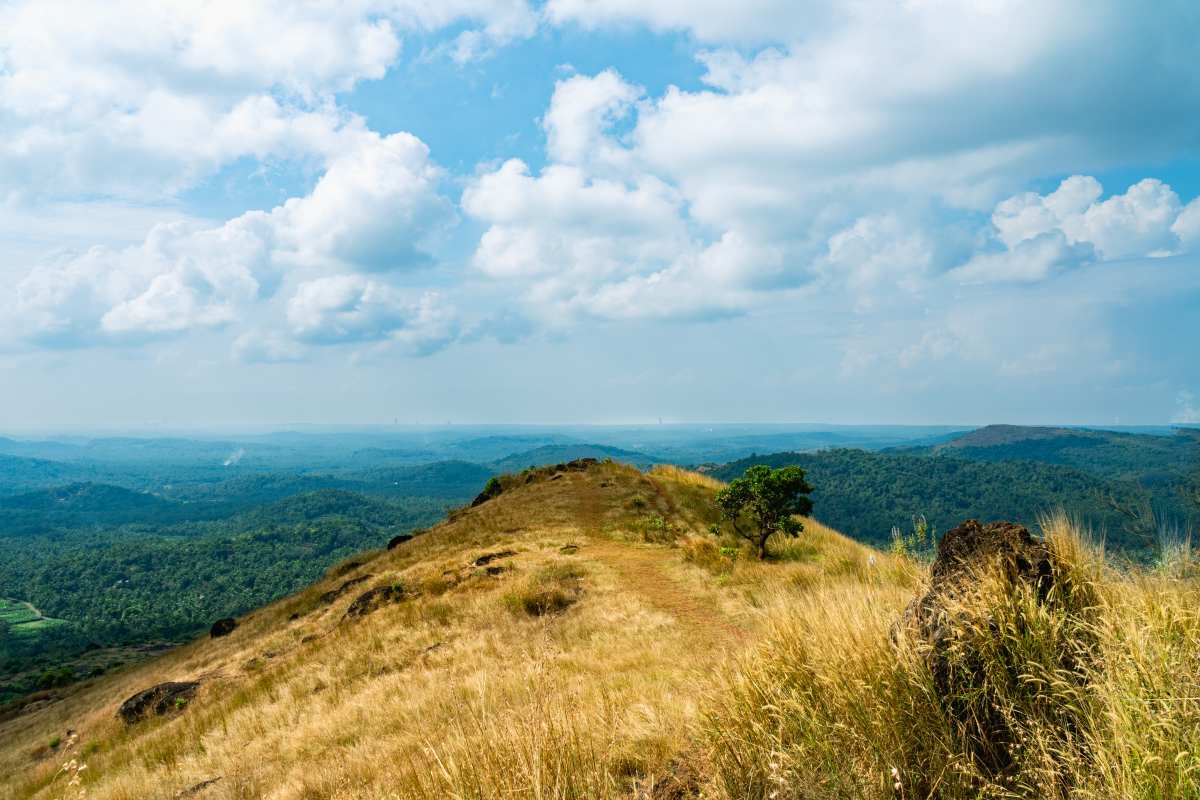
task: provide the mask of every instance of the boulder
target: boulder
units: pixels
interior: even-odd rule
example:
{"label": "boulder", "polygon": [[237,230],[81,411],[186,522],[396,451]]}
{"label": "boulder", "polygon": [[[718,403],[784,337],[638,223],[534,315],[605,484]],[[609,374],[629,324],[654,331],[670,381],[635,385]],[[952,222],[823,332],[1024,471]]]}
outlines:
{"label": "boulder", "polygon": [[210,629],[210,638],[220,638],[228,635],[236,629],[238,624],[236,620],[230,617],[220,619],[213,623]]}
{"label": "boulder", "polygon": [[192,698],[201,683],[194,681],[183,682],[165,682],[139,692],[123,702],[118,710],[117,715],[126,725],[132,725],[151,715],[161,716],[183,708]]}
{"label": "boulder", "polygon": [[391,538],[387,544],[387,550],[393,550],[398,546],[413,539],[413,535],[409,534],[400,534]]}
{"label": "boulder", "polygon": [[347,580],[334,589],[326,592],[321,595],[319,599],[322,604],[328,604],[339,597],[352,587],[368,580],[373,576],[369,574],[365,574]]}
{"label": "boulder", "polygon": [[[999,577],[1002,590],[1015,594],[1025,588],[1041,604],[1050,603],[1056,578],[1054,558],[1045,544],[1033,537],[1025,527],[1009,522],[995,522],[984,525],[975,520],[968,520],[945,534],[938,546],[928,590],[909,604],[893,636],[898,636],[904,631],[917,638],[919,650],[929,667],[943,710],[966,737],[977,764],[991,775],[1001,774],[1012,765],[1017,737],[1003,706],[1008,702],[986,676],[991,669],[1019,676],[1023,668],[1018,657],[998,645],[1002,621],[993,616],[996,607],[977,601],[984,576]],[[1064,675],[1071,673],[1074,664],[1066,657]],[[996,658],[1014,658],[1018,663],[997,663]]]}
{"label": "boulder", "polygon": [[402,584],[390,584],[371,589],[361,595],[352,602],[346,612],[346,618],[360,618],[365,616],[385,605],[403,600],[408,595]]}
{"label": "boulder", "polygon": [[511,557],[517,554],[512,550],[501,550],[484,554],[478,557],[472,562],[474,566],[479,567],[485,566],[497,560]]}

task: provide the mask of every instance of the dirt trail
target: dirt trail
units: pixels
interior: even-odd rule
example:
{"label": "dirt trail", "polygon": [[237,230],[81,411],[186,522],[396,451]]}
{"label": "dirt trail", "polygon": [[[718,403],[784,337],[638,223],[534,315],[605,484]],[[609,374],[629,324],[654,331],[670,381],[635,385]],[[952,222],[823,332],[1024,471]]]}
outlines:
{"label": "dirt trail", "polygon": [[678,554],[663,547],[616,542],[604,535],[600,524],[604,500],[602,494],[593,486],[585,486],[580,491],[580,518],[589,537],[586,547],[586,555],[610,567],[624,584],[654,609],[669,615],[690,634],[710,646],[735,644],[747,634],[720,607],[713,596],[692,591],[669,573],[672,560],[678,558]]}

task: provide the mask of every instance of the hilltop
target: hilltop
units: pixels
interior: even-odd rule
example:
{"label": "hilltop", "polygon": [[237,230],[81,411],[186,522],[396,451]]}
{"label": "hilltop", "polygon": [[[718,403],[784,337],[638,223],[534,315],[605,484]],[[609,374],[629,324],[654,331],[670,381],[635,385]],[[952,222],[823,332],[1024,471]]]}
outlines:
{"label": "hilltop", "polygon": [[[773,561],[761,564],[730,540],[712,537],[714,479],[668,467],[644,473],[628,466],[577,462],[506,477],[489,495],[406,542],[350,557],[308,588],[240,618],[228,636],[200,639],[150,661],[99,677],[0,723],[0,797],[163,798],[317,800],[372,798],[779,798],[1028,796],[1037,787],[1073,786],[1084,797],[1185,797],[1200,789],[1200,702],[1190,697],[1200,676],[1196,584],[1181,561],[1172,573],[1129,580],[1108,572],[1064,522],[1055,522],[1040,550],[1058,587],[1049,599],[983,592],[966,620],[998,620],[1027,635],[985,656],[1011,678],[980,693],[965,685],[963,697],[1009,715],[1003,735],[1018,734],[1029,749],[1007,767],[992,756],[1009,752],[1009,741],[954,716],[957,701],[943,680],[903,620],[913,599],[937,590],[920,558],[871,550],[810,519],[801,538],[772,544]],[[1076,662],[1065,679],[1060,653],[1076,653],[1084,614],[1095,659]],[[981,653],[967,626],[957,630],[970,653]]]}

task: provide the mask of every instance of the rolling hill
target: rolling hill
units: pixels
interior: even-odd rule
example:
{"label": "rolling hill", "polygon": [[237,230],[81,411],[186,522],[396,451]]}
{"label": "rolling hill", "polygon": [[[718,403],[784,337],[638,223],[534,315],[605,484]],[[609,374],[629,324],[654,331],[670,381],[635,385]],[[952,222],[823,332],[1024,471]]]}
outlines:
{"label": "rolling hill", "polygon": [[582,458],[610,459],[643,467],[648,467],[656,463],[663,463],[667,460],[642,453],[611,446],[596,444],[558,444],[543,446],[511,454],[494,462],[490,465],[496,473],[514,472],[527,468],[564,462]]}
{"label": "rolling hill", "polygon": [[[45,695],[0,722],[0,795],[8,798],[360,800],[364,798],[737,799],[1026,797],[1068,786],[1083,797],[1189,797],[1200,789],[1200,702],[1194,699],[1200,631],[1190,561],[1130,581],[1106,570],[1063,520],[1054,523],[1043,546],[1054,558],[1052,576],[1076,599],[1041,603],[997,582],[949,631],[974,649],[972,619],[1019,626],[1011,645],[987,651],[988,678],[943,698],[916,628],[899,625],[907,605],[930,586],[925,564],[863,546],[810,519],[799,539],[772,543],[773,561],[759,563],[729,539],[713,539],[715,480],[669,467],[646,473],[613,463],[581,467],[541,469],[392,550],[361,553],[304,590],[243,616],[229,635],[197,640],[160,657]],[[954,714],[960,701],[1003,716],[1027,744],[1007,767],[978,760],[994,733]],[[1065,652],[1100,654],[1063,674]],[[1087,630],[1086,652],[1071,638]]]}

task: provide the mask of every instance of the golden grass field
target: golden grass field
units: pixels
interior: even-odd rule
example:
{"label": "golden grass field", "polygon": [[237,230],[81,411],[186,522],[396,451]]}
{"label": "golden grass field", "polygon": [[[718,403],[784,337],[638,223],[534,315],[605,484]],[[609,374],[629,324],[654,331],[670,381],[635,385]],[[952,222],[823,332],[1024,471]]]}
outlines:
{"label": "golden grass field", "polygon": [[[800,539],[771,543],[775,560],[762,564],[712,534],[714,480],[670,467],[643,474],[629,467],[606,464],[513,487],[389,552],[369,552],[317,585],[249,615],[227,639],[203,640],[82,687],[66,699],[0,724],[0,798],[347,800],[351,798],[723,798],[901,798],[931,797],[1200,798],[1200,592],[1189,561],[1134,575],[1114,572],[1062,518],[1047,523],[1047,539],[1081,589],[1067,621],[985,582],[974,602],[996,619],[997,662],[1007,666],[984,691],[1022,731],[1022,759],[1006,776],[986,776],[971,762],[966,734],[942,713],[917,646],[891,633],[904,605],[925,586],[927,568],[908,557],[870,550],[809,519]],[[157,682],[201,679],[199,694],[178,712],[126,728],[113,714],[123,699]],[[1095,653],[1085,689],[1055,678],[1061,643],[1082,630]],[[408,598],[359,619],[344,618],[350,602],[368,587],[402,584]],[[372,576],[327,604],[320,596],[351,578]],[[477,557],[506,550],[515,553],[475,567]]]}

